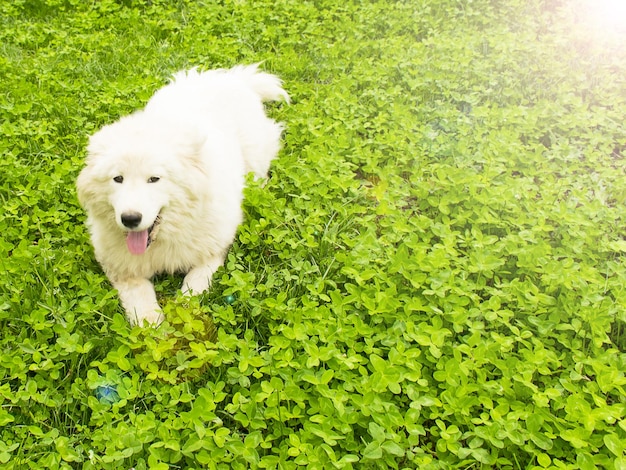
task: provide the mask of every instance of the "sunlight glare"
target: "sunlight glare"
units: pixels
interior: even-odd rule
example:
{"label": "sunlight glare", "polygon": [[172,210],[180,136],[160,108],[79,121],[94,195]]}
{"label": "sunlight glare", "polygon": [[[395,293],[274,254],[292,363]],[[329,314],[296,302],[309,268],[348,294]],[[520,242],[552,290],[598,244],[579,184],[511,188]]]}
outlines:
{"label": "sunlight glare", "polygon": [[623,32],[626,31],[626,0],[590,0],[588,7],[594,22],[601,29],[609,33]]}

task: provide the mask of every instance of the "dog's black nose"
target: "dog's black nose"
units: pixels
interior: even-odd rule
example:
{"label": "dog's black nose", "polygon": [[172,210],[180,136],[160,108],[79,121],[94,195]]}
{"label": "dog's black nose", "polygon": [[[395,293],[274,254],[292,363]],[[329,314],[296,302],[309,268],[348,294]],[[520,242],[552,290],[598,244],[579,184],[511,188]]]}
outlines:
{"label": "dog's black nose", "polygon": [[124,226],[131,229],[136,227],[140,224],[142,219],[142,215],[137,212],[129,212],[121,214],[121,220]]}

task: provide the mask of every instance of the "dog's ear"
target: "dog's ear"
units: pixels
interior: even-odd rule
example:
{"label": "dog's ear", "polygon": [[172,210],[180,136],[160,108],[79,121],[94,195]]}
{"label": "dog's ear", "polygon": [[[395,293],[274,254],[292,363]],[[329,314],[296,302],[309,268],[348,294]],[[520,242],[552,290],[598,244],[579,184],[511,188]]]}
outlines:
{"label": "dog's ear", "polygon": [[111,164],[109,143],[112,136],[111,126],[106,126],[90,137],[85,162],[85,166],[81,171],[76,181],[76,185],[78,200],[82,207],[89,211],[95,210],[98,205],[102,204],[106,197],[106,193],[103,189],[103,185],[108,178],[111,172],[109,167]]}
{"label": "dog's ear", "polygon": [[101,187],[101,180],[95,170],[95,165],[88,163],[81,171],[76,181],[77,197],[82,207],[89,211],[103,197]]}
{"label": "dog's ear", "polygon": [[102,159],[111,153],[112,148],[120,139],[118,135],[119,131],[118,128],[119,126],[115,124],[110,124],[103,127],[94,134],[89,137],[89,142],[87,148],[88,153],[86,159],[87,165],[99,159]]}
{"label": "dog's ear", "polygon": [[144,112],[139,111],[121,118],[115,122],[104,126],[95,133],[90,136],[87,148],[88,154],[86,160],[88,164],[94,161],[106,161],[111,156],[118,154],[124,150],[127,143],[132,140],[137,131],[133,124],[137,118]]}
{"label": "dog's ear", "polygon": [[[204,190],[203,186],[207,180],[207,166],[202,153],[205,137],[199,133],[193,135],[187,134],[188,139],[186,140],[183,151],[179,155],[180,158],[174,160],[175,164],[180,168],[172,171],[170,177],[176,179],[177,186],[184,191],[189,200],[194,201],[198,199],[198,194],[202,194]],[[199,175],[199,177],[189,178],[189,175]]]}

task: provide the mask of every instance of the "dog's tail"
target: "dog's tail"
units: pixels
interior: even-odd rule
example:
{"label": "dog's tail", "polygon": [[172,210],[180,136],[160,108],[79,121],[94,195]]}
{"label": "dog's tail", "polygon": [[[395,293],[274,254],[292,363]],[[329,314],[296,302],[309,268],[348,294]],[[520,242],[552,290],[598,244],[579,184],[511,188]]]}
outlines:
{"label": "dog's tail", "polygon": [[283,100],[289,103],[290,99],[287,93],[282,87],[282,83],[281,79],[274,75],[265,72],[259,71],[259,63],[251,65],[242,65],[236,66],[226,72],[237,76],[241,79],[260,97],[262,101],[276,101]]}

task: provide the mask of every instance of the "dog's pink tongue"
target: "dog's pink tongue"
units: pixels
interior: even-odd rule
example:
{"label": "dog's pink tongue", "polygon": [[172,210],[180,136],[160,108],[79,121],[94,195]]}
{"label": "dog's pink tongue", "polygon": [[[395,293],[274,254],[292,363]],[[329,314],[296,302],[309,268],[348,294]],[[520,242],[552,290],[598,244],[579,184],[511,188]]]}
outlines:
{"label": "dog's pink tongue", "polygon": [[126,242],[127,240],[127,246],[130,252],[134,255],[138,255],[142,254],[146,251],[148,242],[148,230],[137,232],[128,232]]}

